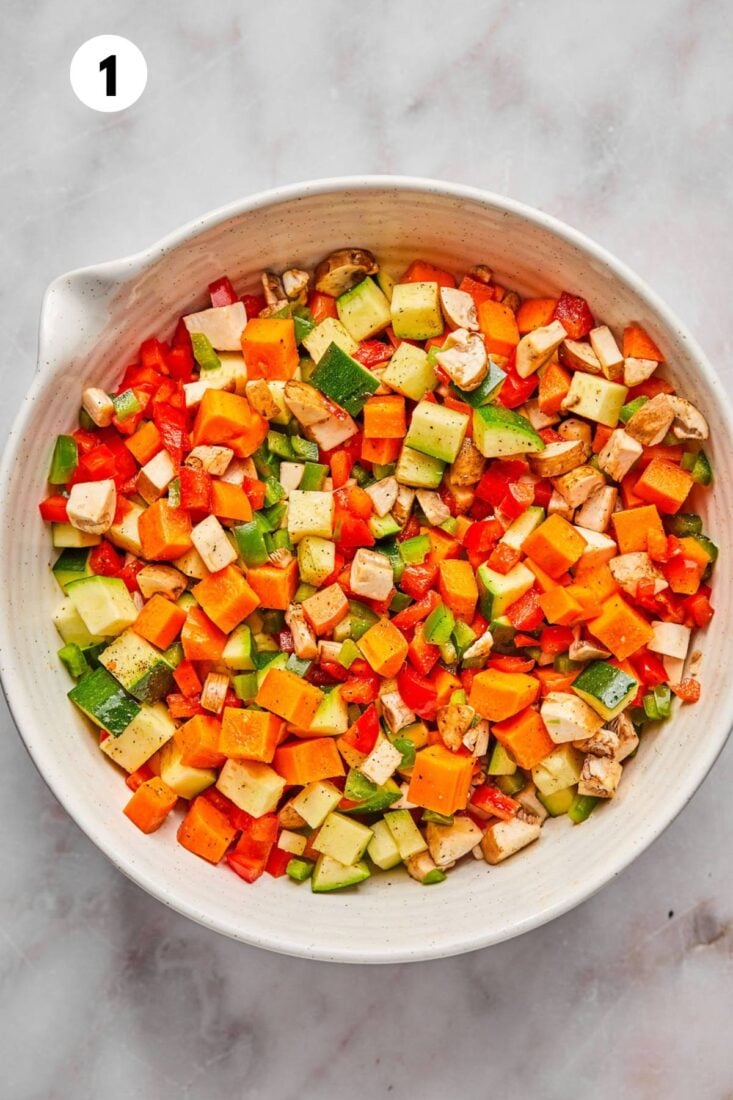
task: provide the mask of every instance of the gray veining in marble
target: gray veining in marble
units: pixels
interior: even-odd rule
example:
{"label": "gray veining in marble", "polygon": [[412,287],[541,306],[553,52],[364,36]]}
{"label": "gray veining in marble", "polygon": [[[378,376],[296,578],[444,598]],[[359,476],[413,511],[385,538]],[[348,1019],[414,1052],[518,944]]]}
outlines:
{"label": "gray veining in marble", "polygon": [[[0,297],[3,332],[1,428],[5,434],[33,369],[39,304],[45,285],[63,270],[132,252],[199,213],[254,190],[298,179],[370,171],[433,175],[489,188],[538,205],[590,234],[636,268],[689,323],[730,386],[730,252],[733,86],[730,70],[732,8],[724,0],[614,1],[365,0],[347,5],[333,0],[154,4],[79,0],[74,5],[4,0],[0,58],[3,238]],[[730,1019],[733,1006],[733,886],[731,882],[733,747],[729,747],[682,816],[635,865],[578,910],[516,941],[450,961],[371,969],[292,961],[227,941],[171,913],[121,877],[62,812],[31,765],[4,710],[0,754],[3,794],[0,803],[0,1094],[10,1100],[245,1097],[311,1100],[357,1093],[378,1096],[512,1095],[533,1098],[720,1098],[733,1095]],[[150,82],[142,99],[124,115],[95,115],[73,98],[67,78],[69,60],[82,41],[101,32],[130,36],[147,56]]]}

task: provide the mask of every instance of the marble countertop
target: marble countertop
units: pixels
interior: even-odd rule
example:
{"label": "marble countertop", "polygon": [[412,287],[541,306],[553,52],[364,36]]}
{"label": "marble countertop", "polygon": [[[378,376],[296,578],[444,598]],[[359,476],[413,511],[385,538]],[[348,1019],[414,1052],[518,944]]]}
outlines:
{"label": "marble countertop", "polygon": [[[207,8],[188,0],[168,6],[81,1],[71,7],[6,0],[0,49],[3,111],[0,192],[5,213],[0,291],[3,333],[1,427],[3,439],[33,370],[40,299],[47,282],[66,269],[132,252],[201,212],[263,187],[305,178],[365,172],[409,173],[473,183],[534,204],[589,233],[643,274],[691,326],[731,388],[730,263],[724,236],[733,216],[729,5],[722,0],[619,0],[614,4],[405,0],[345,6],[335,0],[257,5],[221,0]],[[11,1100],[236,1096],[320,1100],[353,1090],[375,1096],[438,1098],[459,1090],[480,1097],[494,1091],[544,1100],[588,1093],[601,1099],[733,1096],[729,1027],[733,950],[732,812],[733,744],[676,822],[628,871],[574,912],[515,941],[452,960],[379,968],[354,968],[282,958],[223,939],[168,911],[118,874],[61,810],[35,771],[3,708],[0,771],[5,777],[0,808],[0,967],[2,1094]],[[141,101],[121,115],[94,114],[73,97],[68,80],[69,59],[82,41],[100,32],[128,35],[146,54],[150,80]]]}

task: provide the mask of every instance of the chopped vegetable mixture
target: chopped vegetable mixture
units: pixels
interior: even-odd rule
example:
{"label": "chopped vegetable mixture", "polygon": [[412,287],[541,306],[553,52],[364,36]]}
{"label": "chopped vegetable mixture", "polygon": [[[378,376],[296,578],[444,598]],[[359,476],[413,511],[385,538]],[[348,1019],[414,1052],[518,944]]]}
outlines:
{"label": "chopped vegetable mixture", "polygon": [[68,697],[97,727],[100,750],[127,773],[129,820],[147,834],[175,815],[180,845],[252,883],[264,873],[309,882],[316,893],[347,887],[402,864],[420,884],[438,883],[464,856],[496,864],[538,839],[547,816],[583,822],[600,801],[613,798],[647,724],[670,718],[674,697],[694,704],[701,687],[686,665],[693,631],[711,621],[710,580],[717,552],[690,500],[712,480],[706,418],[664,378],[664,353],[636,320],[615,334],[574,294],[523,300],[481,264],[459,278],[419,259],[395,280],[365,248],[332,253],[314,269],[263,274],[261,293],[238,294],[226,276],[209,286],[210,305],[180,319],[169,341],[146,339],[113,394],[94,386],[84,390],[78,428],[55,440],[49,476],[51,494],[39,507],[60,553],[52,569],[63,595],[53,619],[64,644],[58,654],[76,683]]}

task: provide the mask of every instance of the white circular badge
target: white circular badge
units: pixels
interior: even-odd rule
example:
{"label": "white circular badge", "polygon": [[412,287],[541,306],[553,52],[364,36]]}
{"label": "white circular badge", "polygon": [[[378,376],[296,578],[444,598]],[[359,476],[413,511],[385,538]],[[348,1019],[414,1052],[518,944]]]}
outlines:
{"label": "white circular badge", "polygon": [[70,66],[70,81],[74,92],[80,101],[92,109],[101,112],[118,112],[129,107],[137,101],[144,91],[147,80],[147,64],[141,51],[132,41],[117,35],[100,35],[87,40],[75,53]]}

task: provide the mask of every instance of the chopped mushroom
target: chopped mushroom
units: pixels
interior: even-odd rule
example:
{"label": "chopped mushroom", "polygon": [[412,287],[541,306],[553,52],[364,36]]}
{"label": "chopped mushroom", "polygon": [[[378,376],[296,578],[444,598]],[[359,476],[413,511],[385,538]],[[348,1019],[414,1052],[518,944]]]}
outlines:
{"label": "chopped mushroom", "polygon": [[655,446],[661,442],[669,430],[675,417],[675,412],[668,395],[664,394],[658,394],[640,407],[631,417],[626,424],[626,432],[641,444],[645,446]]}
{"label": "chopped mushroom", "polygon": [[200,703],[201,707],[215,714],[219,714],[223,709],[230,684],[229,676],[225,673],[210,672],[206,677],[200,697]]}
{"label": "chopped mushroom", "polygon": [[398,749],[388,740],[385,738],[378,742],[360,766],[359,771],[368,779],[379,786],[383,785],[394,773],[402,762],[402,752]]}
{"label": "chopped mushroom", "polygon": [[611,798],[615,795],[623,770],[621,764],[614,760],[596,756],[587,755],[584,760],[583,766],[578,786],[578,795],[602,798]]}
{"label": "chopped mushroom", "polygon": [[473,707],[466,704],[448,704],[439,708],[437,712],[437,720],[438,730],[444,742],[452,751],[456,751],[461,747],[464,735],[468,730],[476,713]]}
{"label": "chopped mushroom", "polygon": [[597,643],[589,640],[578,639],[572,642],[568,651],[569,660],[581,662],[592,660],[601,660],[610,656],[610,652]]}
{"label": "chopped mushroom", "polygon": [[611,516],[616,506],[618,495],[617,487],[607,485],[594,492],[576,514],[575,521],[578,525],[593,531],[604,532],[610,523]]}
{"label": "chopped mushroom", "polygon": [[522,820],[532,822],[536,821],[541,822],[545,820],[548,816],[547,810],[537,797],[537,790],[535,784],[530,781],[516,794],[515,799],[520,803],[521,809],[517,815]]}
{"label": "chopped mushroom", "polygon": [[602,727],[590,738],[573,742],[573,747],[580,751],[593,756],[616,759],[620,744],[620,740],[616,731],[609,728]]}
{"label": "chopped mushroom", "polygon": [[380,552],[364,548],[358,548],[351,564],[349,579],[349,587],[355,595],[380,601],[385,600],[389,597],[394,585],[393,567],[389,558]]}
{"label": "chopped mushroom", "polygon": [[667,399],[673,410],[674,418],[672,425],[672,435],[681,440],[695,440],[699,441],[706,440],[709,435],[709,428],[707,422],[702,414],[692,403],[685,399],[674,395],[667,395]]}
{"label": "chopped mushroom", "polygon": [[540,821],[530,822],[515,818],[507,821],[497,821],[490,825],[485,832],[481,842],[481,847],[485,858],[488,863],[494,865],[499,863],[539,838],[541,831]]}
{"label": "chopped mushroom", "polygon": [[414,712],[406,705],[399,691],[397,689],[379,694],[379,707],[386,725],[392,733],[396,733],[401,729],[414,723],[416,719]]}
{"label": "chopped mushroom", "polygon": [[291,603],[285,614],[285,620],[292,634],[294,650],[297,657],[306,660],[314,660],[318,655],[318,645],[315,635],[307,621],[301,605],[296,603]]}
{"label": "chopped mushroom", "polygon": [[557,429],[558,434],[565,440],[580,440],[590,448],[592,439],[592,426],[585,421],[571,417],[562,421],[559,425]]}
{"label": "chopped mushroom", "polygon": [[305,465],[302,463],[283,461],[280,466],[279,475],[280,484],[285,493],[285,497],[288,498],[291,491],[298,489],[301,483],[305,470]]}
{"label": "chopped mushroom", "polygon": [[116,486],[112,478],[89,482],[79,482],[72,486],[67,502],[67,511],[69,523],[77,529],[89,534],[100,535],[108,531],[113,522],[117,504]]}
{"label": "chopped mushroom", "polygon": [[468,486],[476,484],[480,480],[485,468],[486,460],[477,449],[470,438],[464,438],[450,473],[450,480],[454,486]]}
{"label": "chopped mushroom", "polygon": [[451,514],[450,510],[436,491],[419,489],[416,492],[418,502],[429,523],[434,526],[439,526],[450,518]]}
{"label": "chopped mushroom", "polygon": [[436,353],[436,361],[458,388],[468,391],[476,389],[484,379],[488,371],[488,358],[485,344],[482,335],[470,332],[465,328],[459,328],[449,334],[442,349]]}
{"label": "chopped mushroom", "polygon": [[625,592],[635,598],[637,594],[639,582],[652,582],[655,586],[654,590],[656,594],[668,587],[667,582],[645,551],[635,551],[615,556],[608,564],[615,581]]}
{"label": "chopped mushroom", "polygon": [[233,451],[226,446],[214,445],[198,445],[192,449],[185,461],[185,465],[203,470],[213,476],[218,477],[225,474],[233,457]]}
{"label": "chopped mushroom", "polygon": [[140,496],[150,505],[160,498],[171,482],[176,478],[178,471],[168,451],[163,449],[139,470],[136,482],[136,489]]}
{"label": "chopped mushroom", "polygon": [[641,455],[643,450],[642,444],[621,428],[616,428],[612,433],[598,455],[598,463],[603,472],[619,483],[626,475]]}
{"label": "chopped mushroom", "polygon": [[175,560],[175,565],[186,577],[197,580],[201,580],[208,576],[210,572],[196,548],[193,545],[185,554]]}
{"label": "chopped mushroom", "polygon": [[482,840],[482,831],[468,816],[456,816],[450,826],[433,822],[428,823],[426,831],[426,838],[430,854],[437,867],[445,867],[456,862],[471,851]]}
{"label": "chopped mushroom", "polygon": [[493,280],[493,270],[484,264],[479,264],[471,267],[469,274],[473,279],[486,285],[490,285]]}
{"label": "chopped mushroom", "polygon": [[302,426],[306,437],[317,444],[323,450],[331,450],[355,435],[359,429],[352,417],[344,410],[333,404],[312,386],[297,380],[289,380],[286,385],[284,395],[286,405]]}
{"label": "chopped mushroom", "polygon": [[286,547],[279,547],[269,552],[268,559],[269,564],[279,569],[286,569],[294,559],[291,550]]}
{"label": "chopped mushroom", "polygon": [[408,486],[400,485],[396,501],[392,508],[392,515],[396,522],[402,527],[406,524],[410,516],[415,498],[415,490]]}
{"label": "chopped mushroom", "polygon": [[247,381],[245,388],[245,395],[253,409],[266,419],[271,419],[279,414],[280,408],[273,396],[267,381],[263,378]]}
{"label": "chopped mushroom", "polygon": [[194,527],[191,533],[191,538],[205,565],[212,572],[217,572],[237,560],[237,554],[218,519],[211,513],[202,521]]}
{"label": "chopped mushroom", "polygon": [[187,579],[176,567],[166,564],[147,564],[136,573],[136,580],[141,593],[146,600],[158,593],[174,601],[178,599],[187,586]]}
{"label": "chopped mushroom", "polygon": [[535,431],[540,431],[545,428],[550,427],[558,423],[560,420],[559,414],[547,414],[541,410],[538,399],[534,398],[526,402],[524,406],[518,411],[525,416],[530,422]]}
{"label": "chopped mushroom", "polygon": [[380,480],[368,486],[365,491],[371,497],[376,515],[380,517],[387,515],[391,510],[397,499],[399,491],[399,483],[391,476]]}
{"label": "chopped mushroom", "polygon": [[593,467],[588,465],[581,465],[554,480],[554,487],[564,498],[572,510],[584,504],[592,493],[606,484],[603,475]]}
{"label": "chopped mushroom", "polygon": [[582,440],[564,440],[546,445],[543,451],[529,455],[530,464],[533,472],[541,477],[553,478],[567,473],[586,461],[590,449]]}
{"label": "chopped mushroom", "polygon": [[299,301],[304,302],[307,292],[310,280],[310,274],[306,271],[301,269],[293,268],[285,271],[282,276],[282,284],[286,297],[291,301]]}
{"label": "chopped mushroom", "polygon": [[592,348],[600,364],[603,375],[608,379],[615,381],[620,380],[624,372],[624,358],[610,329],[605,325],[594,328],[589,334],[589,340]]}
{"label": "chopped mushroom", "polygon": [[654,636],[647,644],[648,649],[661,655],[684,661],[687,656],[691,635],[690,628],[681,624],[657,620],[650,623]]}
{"label": "chopped mushroom", "polygon": [[616,752],[615,759],[620,763],[635,751],[639,743],[639,738],[631,720],[625,712],[622,712],[610,723],[617,735],[619,743]]}
{"label": "chopped mushroom", "polygon": [[441,287],[439,293],[442,312],[448,324],[454,329],[463,329],[471,331],[478,331],[479,326],[476,306],[473,298],[468,292],[450,287]]}
{"label": "chopped mushroom", "polygon": [[517,373],[521,378],[526,378],[548,363],[565,339],[567,334],[565,329],[560,321],[553,321],[551,324],[539,327],[522,337],[517,346],[515,365]]}
{"label": "chopped mushroom", "polygon": [[287,302],[287,297],[281,280],[279,276],[270,272],[263,272],[261,276],[261,282],[266,303],[269,308],[273,310],[281,309]]}
{"label": "chopped mushroom", "polygon": [[429,852],[424,851],[408,857],[404,862],[406,870],[411,877],[421,883],[432,872],[438,870]]}
{"label": "chopped mushroom", "polygon": [[183,320],[188,332],[201,334],[207,337],[214,349],[218,351],[241,351],[241,336],[247,322],[246,310],[241,301],[229,305],[212,308],[185,316]]}
{"label": "chopped mushroom", "polygon": [[597,713],[578,696],[564,692],[549,692],[543,701],[540,710],[541,716],[550,737],[556,744],[585,739],[594,735],[601,726],[603,721]]}
{"label": "chopped mushroom", "polygon": [[292,805],[293,800],[289,800],[278,812],[278,822],[281,827],[285,829],[299,829],[304,828],[307,824],[305,820]]}
{"label": "chopped mushroom", "polygon": [[601,363],[590,344],[570,339],[565,339],[561,347],[562,357],[566,363],[574,369],[597,375],[602,373]]}
{"label": "chopped mushroom", "polygon": [[557,489],[553,489],[547,507],[547,516],[557,514],[571,522],[574,516],[574,510],[563,495]]}
{"label": "chopped mushroom", "polygon": [[630,388],[642,383],[652,376],[659,364],[655,360],[651,360],[633,357],[627,357],[624,361],[624,367],[623,384]]}
{"label": "chopped mushroom", "polygon": [[464,666],[467,660],[474,662],[487,659],[491,651],[493,643],[493,638],[488,628],[483,634],[472,643],[466,650],[463,655]]}
{"label": "chopped mushroom", "polygon": [[315,290],[333,297],[338,297],[368,276],[377,273],[379,269],[376,259],[372,253],[365,249],[352,248],[339,250],[331,254],[318,265],[314,274]]}
{"label": "chopped mushroom", "polygon": [[91,387],[84,390],[82,398],[82,406],[84,410],[96,426],[104,428],[110,425],[115,415],[115,406],[112,400],[104,390],[95,387]]}

